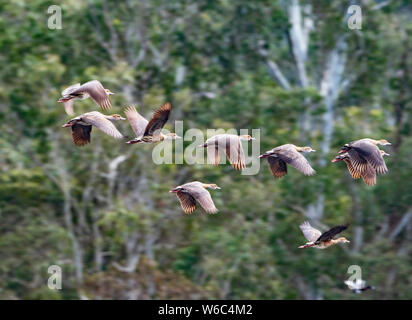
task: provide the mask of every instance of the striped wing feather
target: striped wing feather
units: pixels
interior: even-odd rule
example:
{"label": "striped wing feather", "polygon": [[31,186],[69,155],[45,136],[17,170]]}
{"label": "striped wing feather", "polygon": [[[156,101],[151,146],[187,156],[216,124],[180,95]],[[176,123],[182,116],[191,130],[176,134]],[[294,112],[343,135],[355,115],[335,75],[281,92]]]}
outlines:
{"label": "striped wing feather", "polygon": [[244,153],[242,145],[240,139],[236,136],[229,136],[231,137],[226,137],[226,147],[225,149],[226,155],[233,168],[236,170],[241,170],[245,168],[246,168],[246,162]]}
{"label": "striped wing feather", "polygon": [[180,202],[181,206],[185,213],[190,214],[196,209],[196,202],[193,196],[192,197],[189,193],[182,191],[180,191],[176,193],[176,194]]}
{"label": "striped wing feather", "polygon": [[[359,161],[359,157],[360,158],[365,160],[370,163],[377,173],[382,174],[387,172],[388,170],[382,155],[378,147],[374,144],[370,142],[366,141],[358,141],[351,144],[351,148],[349,151],[350,156],[356,161]],[[365,170],[365,164],[363,164],[362,172]],[[365,162],[360,161],[362,163]]]}
{"label": "striped wing feather", "polygon": [[285,162],[279,158],[270,156],[270,157],[267,158],[267,160],[269,164],[270,169],[272,173],[275,178],[280,178],[287,174],[287,166]]}
{"label": "striped wing feather", "polygon": [[157,110],[155,112],[150,120],[147,125],[144,132],[144,136],[148,136],[152,135],[158,130],[162,129],[164,125],[167,121],[169,117],[171,110],[171,103],[167,102],[163,105]]}
{"label": "striped wing feather", "polygon": [[344,225],[342,226],[338,226],[334,227],[320,235],[320,237],[315,241],[318,242],[325,242],[330,240],[334,238],[333,237],[346,229],[347,229],[348,225]]}
{"label": "striped wing feather", "polygon": [[72,131],[72,137],[74,142],[76,146],[83,146],[89,143],[90,143],[90,136],[92,128],[92,126],[86,126],[76,123],[71,127]]}

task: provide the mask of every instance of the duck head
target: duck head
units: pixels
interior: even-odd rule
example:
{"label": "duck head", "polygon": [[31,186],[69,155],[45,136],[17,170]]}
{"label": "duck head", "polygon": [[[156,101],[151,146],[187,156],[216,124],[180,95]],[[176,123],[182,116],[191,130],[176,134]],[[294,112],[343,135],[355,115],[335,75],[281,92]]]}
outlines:
{"label": "duck head", "polygon": [[336,242],[343,243],[349,243],[351,242],[344,237],[339,237],[341,238],[336,239]]}
{"label": "duck head", "polygon": [[105,89],[105,91],[107,95],[111,95],[116,94],[112,92],[108,89]]}
{"label": "duck head", "polygon": [[127,119],[118,114],[113,114],[105,117],[108,119],[111,120],[125,120]]}
{"label": "duck head", "polygon": [[241,135],[239,136],[241,140],[245,140],[248,141],[252,140],[256,140],[256,139],[249,135]]}
{"label": "duck head", "polygon": [[213,190],[218,190],[222,189],[215,184],[204,184],[202,185],[206,188],[209,188]]}
{"label": "duck head", "polygon": [[179,139],[183,138],[179,136],[175,133],[168,133],[164,135],[164,139],[167,140],[173,140]]}
{"label": "duck head", "polygon": [[390,145],[392,144],[385,139],[381,139],[377,141],[379,142],[378,143],[382,145]]}

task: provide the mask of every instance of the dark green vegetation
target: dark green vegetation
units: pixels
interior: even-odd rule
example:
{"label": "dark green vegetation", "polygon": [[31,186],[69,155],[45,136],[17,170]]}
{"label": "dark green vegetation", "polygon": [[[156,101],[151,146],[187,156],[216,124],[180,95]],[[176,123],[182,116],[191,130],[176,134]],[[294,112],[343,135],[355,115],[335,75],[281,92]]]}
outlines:
{"label": "dark green vegetation", "polygon": [[[412,167],[411,107],[412,103],[412,8],[409,1],[391,1],[380,9],[373,1],[364,1],[362,30],[349,30],[344,20],[348,1],[300,1],[299,6],[290,5],[296,1],[226,0],[59,1],[63,10],[63,30],[47,29],[47,8],[55,2],[41,0],[21,1],[13,0],[0,3],[0,299],[154,298],[303,299],[411,299]],[[261,152],[285,143],[311,146],[317,150],[308,157],[318,174],[307,178],[292,168],[286,177],[275,182],[264,160],[257,176],[243,176],[228,166],[154,165],[151,159],[152,146],[129,146],[94,130],[91,144],[82,148],[74,147],[69,129],[60,128],[69,118],[57,101],[66,85],[97,79],[117,95],[111,96],[113,113],[121,113],[125,105],[134,104],[145,116],[167,100],[173,104],[172,118],[165,127],[171,130],[174,120],[184,120],[184,128],[261,128]],[[378,184],[372,188],[351,179],[344,164],[329,162],[344,143],[364,137],[389,140],[393,146],[383,148],[392,155],[386,158],[389,174],[378,177]],[[191,215],[184,215],[175,196],[167,192],[171,187],[193,180],[219,184],[223,190],[212,192],[219,214],[209,215],[199,211]],[[324,231],[328,227],[349,222],[351,227],[343,233],[352,243],[323,250],[296,248],[306,241],[297,226],[307,218]],[[348,278],[347,267],[353,264],[361,265],[365,280],[378,288],[361,295],[352,294],[342,283]],[[47,267],[58,263],[63,269],[63,291],[52,291],[47,288]],[[75,114],[98,109],[94,102],[89,100],[75,103]],[[125,123],[115,123],[122,132],[132,136],[131,128]]]}

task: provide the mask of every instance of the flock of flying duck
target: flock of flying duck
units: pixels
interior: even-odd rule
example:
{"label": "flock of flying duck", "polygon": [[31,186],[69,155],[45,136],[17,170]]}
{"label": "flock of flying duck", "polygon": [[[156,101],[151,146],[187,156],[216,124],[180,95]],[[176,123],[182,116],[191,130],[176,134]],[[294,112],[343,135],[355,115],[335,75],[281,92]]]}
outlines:
{"label": "flock of flying duck", "polygon": [[[127,119],[137,138],[125,142],[129,144],[148,143],[155,143],[165,140],[173,140],[181,138],[175,133],[162,134],[161,130],[168,120],[171,110],[171,104],[167,102],[156,110],[149,121],[138,113],[135,107],[129,106],[124,111],[126,118],[118,114],[105,115],[97,111],[88,112],[80,115],[68,121],[63,127],[71,127],[73,140],[76,146],[83,146],[90,143],[90,137],[93,126],[97,128],[106,134],[117,139],[125,138],[111,121],[123,120]],[[376,184],[376,174],[385,174],[388,170],[383,157],[389,155],[384,151],[379,149],[377,145],[391,145],[388,141],[383,139],[379,140],[364,138],[344,145],[332,162],[345,161],[349,172],[354,179],[362,178],[365,184],[371,186]],[[291,144],[286,144],[274,148],[259,156],[268,160],[269,168],[275,179],[281,178],[288,173],[288,164],[307,176],[311,176],[316,173],[302,153],[316,152],[310,146],[300,147]],[[246,162],[241,141],[255,140],[249,135],[218,134],[208,139],[201,147],[206,148],[209,161],[216,166],[220,163],[220,150],[224,151],[230,163],[235,170],[243,170],[246,166]],[[222,189],[215,184],[207,184],[195,181],[175,187],[169,191],[175,193],[185,213],[190,214],[195,211],[197,203],[208,213],[218,213],[208,189],[216,190]],[[114,93],[107,89],[96,79],[82,84],[78,83],[66,88],[58,102],[64,103],[65,112],[70,115],[74,115],[74,100],[83,100],[90,97],[104,110],[108,110],[112,106],[108,97]],[[337,243],[349,243],[345,237],[334,239],[336,235],[347,229],[348,225],[336,226],[323,233],[311,226],[307,220],[299,226],[308,242],[298,248],[305,248],[312,247],[322,249],[326,248]],[[365,286],[364,282],[350,283],[345,282],[355,293],[372,288]]]}

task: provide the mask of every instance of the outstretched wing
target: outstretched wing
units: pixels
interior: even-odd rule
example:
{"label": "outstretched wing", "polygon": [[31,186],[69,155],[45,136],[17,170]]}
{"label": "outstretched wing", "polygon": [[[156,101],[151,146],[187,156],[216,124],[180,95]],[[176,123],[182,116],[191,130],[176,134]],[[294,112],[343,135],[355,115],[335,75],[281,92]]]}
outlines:
{"label": "outstretched wing", "polygon": [[76,84],[70,86],[63,90],[61,93],[62,96],[65,96],[71,93],[80,87],[81,85],[80,83],[76,83]]}
{"label": "outstretched wing", "polygon": [[295,168],[307,176],[310,176],[316,173],[315,171],[310,165],[306,158],[300,153],[294,149],[290,148],[286,148],[288,149],[280,149],[275,152],[281,159]]}
{"label": "outstretched wing", "polygon": [[376,172],[374,168],[368,163],[368,164],[365,168],[364,172],[361,175],[363,180],[366,185],[371,186],[375,185],[376,183]]}
{"label": "outstretched wing", "polygon": [[156,130],[158,130],[162,129],[164,125],[167,121],[169,117],[171,110],[171,103],[167,102],[163,105],[155,112],[145,128],[144,136],[149,136],[154,134]]}
{"label": "outstretched wing", "polygon": [[72,137],[75,144],[75,145],[79,146],[83,146],[89,143],[90,143],[90,135],[92,128],[92,126],[85,126],[77,123],[72,126],[71,125],[72,133]]}
{"label": "outstretched wing", "polygon": [[287,174],[287,167],[286,163],[282,160],[280,158],[276,157],[269,156],[267,159],[270,169],[272,173],[275,178],[280,178]]}
{"label": "outstretched wing", "polygon": [[82,120],[90,124],[95,126],[102,131],[108,135],[113,137],[117,139],[119,139],[123,138],[123,136],[114,125],[111,121],[105,118],[104,115],[98,112],[91,112],[82,116]]}
{"label": "outstretched wing", "polygon": [[149,121],[139,114],[134,106],[130,106],[126,108],[124,112],[132,128],[135,133],[137,138],[138,138],[142,137],[145,131],[146,127]]}
{"label": "outstretched wing", "polygon": [[363,161],[358,159],[363,159],[370,163],[377,173],[382,174],[387,172],[388,170],[382,155],[378,147],[374,144],[370,142],[361,140],[356,142],[351,145],[352,148],[349,151],[350,157],[362,164],[362,173],[366,166]]}
{"label": "outstretched wing", "polygon": [[206,212],[210,213],[214,213],[218,212],[218,210],[215,206],[210,194],[207,190],[200,186],[195,185],[185,187],[185,188],[190,194],[202,207]]}
{"label": "outstretched wing", "polygon": [[106,110],[111,108],[111,103],[105,90],[101,83],[97,80],[93,80],[88,82],[87,82],[79,87],[75,90],[70,93],[73,94],[85,92],[87,92],[90,96],[102,109]]}
{"label": "outstretched wing", "polygon": [[64,105],[65,112],[69,115],[73,115],[74,113],[74,108],[73,110],[74,102],[71,98],[71,100],[69,100],[63,103]]}
{"label": "outstretched wing", "polygon": [[211,145],[207,146],[207,155],[209,163],[213,164],[214,165],[218,165],[220,161],[220,156],[219,152],[220,152],[217,145]]}
{"label": "outstretched wing", "polygon": [[348,225],[341,225],[343,226],[338,226],[334,227],[320,235],[318,239],[315,241],[318,242],[329,241],[329,240],[333,239],[334,236],[343,231],[346,229],[347,229]]}
{"label": "outstretched wing", "polygon": [[244,153],[242,145],[240,140],[238,136],[228,136],[230,137],[225,137],[226,141],[226,145],[225,152],[228,159],[232,166],[235,170],[241,170],[245,168],[246,168],[246,162]]}
{"label": "outstretched wing", "polygon": [[305,221],[299,226],[302,232],[305,237],[309,242],[313,242],[318,239],[321,236],[321,232],[310,225],[309,222]]}
{"label": "outstretched wing", "polygon": [[176,194],[180,202],[181,206],[185,213],[190,214],[196,209],[196,202],[193,196],[192,197],[189,193],[182,191],[180,191],[176,193]]}

